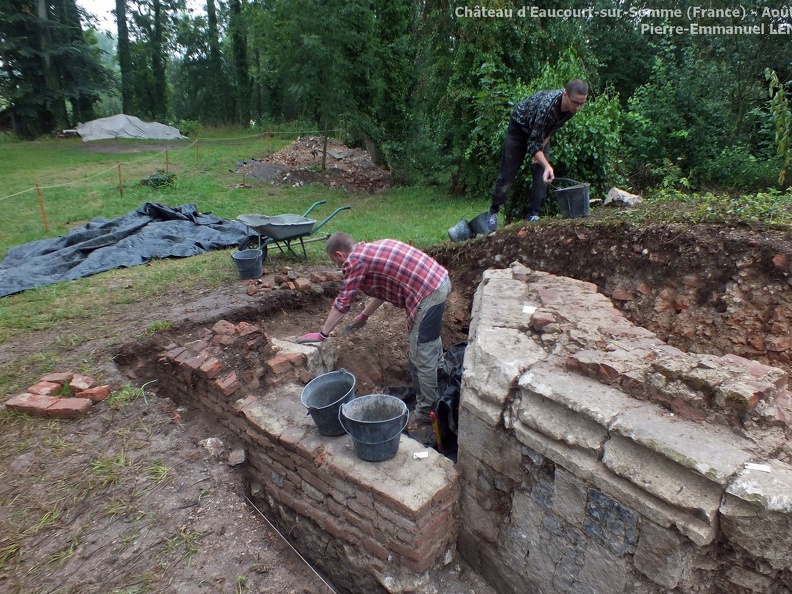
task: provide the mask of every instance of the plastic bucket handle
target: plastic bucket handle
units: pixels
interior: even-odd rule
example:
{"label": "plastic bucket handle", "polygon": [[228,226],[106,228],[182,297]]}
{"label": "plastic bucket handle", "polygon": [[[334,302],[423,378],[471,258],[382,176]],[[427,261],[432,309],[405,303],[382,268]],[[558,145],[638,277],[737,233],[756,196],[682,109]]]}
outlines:
{"label": "plastic bucket handle", "polygon": [[374,446],[375,445],[381,445],[390,441],[402,433],[406,427],[409,421],[409,410],[401,414],[404,416],[404,421],[400,430],[392,436],[380,442],[365,442],[353,436],[344,424],[342,412],[343,406],[339,408],[338,415],[340,424],[347,434],[361,444]]}
{"label": "plastic bucket handle", "polygon": [[[311,413],[325,409],[337,405],[339,401],[345,398],[349,394],[347,392],[337,400],[323,407],[316,407],[304,405],[307,409],[306,416],[311,415]],[[345,368],[341,368],[335,371],[330,373],[348,373]],[[324,202],[317,202],[314,206],[317,204],[321,204]],[[354,389],[354,380],[353,385],[350,389]]]}

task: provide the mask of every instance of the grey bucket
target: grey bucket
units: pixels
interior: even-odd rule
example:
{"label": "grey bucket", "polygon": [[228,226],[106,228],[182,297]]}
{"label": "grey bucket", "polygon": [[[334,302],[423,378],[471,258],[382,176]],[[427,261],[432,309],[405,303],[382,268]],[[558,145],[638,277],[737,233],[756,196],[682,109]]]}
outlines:
{"label": "grey bucket", "polygon": [[247,249],[232,253],[232,257],[242,279],[252,279],[259,278],[263,272],[263,251],[260,249]]}
{"label": "grey bucket", "polygon": [[462,241],[473,237],[473,234],[466,219],[462,218],[456,225],[448,230],[448,234],[452,242]]}
{"label": "grey bucket", "polygon": [[301,402],[308,410],[320,434],[327,436],[336,436],[343,435],[345,431],[339,420],[339,410],[342,405],[354,398],[355,376],[346,370],[342,369],[337,371],[326,373],[318,376],[309,382],[303,389],[301,395]]}
{"label": "grey bucket", "polygon": [[485,211],[476,216],[469,224],[471,231],[476,235],[489,235],[490,231],[488,221],[489,216],[489,212]]}
{"label": "grey bucket", "polygon": [[563,188],[559,188],[554,185],[552,186],[556,192],[556,197],[562,218],[580,218],[589,216],[589,192],[590,186],[588,184],[565,178],[556,178],[556,181],[568,182],[574,185]]}
{"label": "grey bucket", "polygon": [[340,407],[339,414],[339,422],[352,439],[355,452],[359,458],[372,462],[384,461],[395,456],[398,450],[401,435],[407,424],[409,414],[406,404],[397,397],[384,394],[371,394],[356,398]]}

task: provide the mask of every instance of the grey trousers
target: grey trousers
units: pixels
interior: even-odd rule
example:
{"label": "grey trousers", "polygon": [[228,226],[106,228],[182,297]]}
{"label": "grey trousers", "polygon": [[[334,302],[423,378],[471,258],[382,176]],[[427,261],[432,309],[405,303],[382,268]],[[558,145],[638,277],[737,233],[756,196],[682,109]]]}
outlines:
{"label": "grey trousers", "polygon": [[409,349],[410,369],[417,402],[413,417],[426,422],[436,400],[437,374],[443,355],[441,333],[442,321],[446,299],[451,289],[451,281],[447,278],[438,288],[423,299],[418,308],[415,321],[409,335]]}

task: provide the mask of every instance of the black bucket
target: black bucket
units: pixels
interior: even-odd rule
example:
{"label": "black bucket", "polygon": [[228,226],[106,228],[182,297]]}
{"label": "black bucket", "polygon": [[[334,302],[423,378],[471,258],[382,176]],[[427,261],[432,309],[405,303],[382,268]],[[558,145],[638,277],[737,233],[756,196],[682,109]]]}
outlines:
{"label": "black bucket", "polygon": [[402,433],[407,424],[409,413],[406,404],[397,397],[384,394],[371,394],[356,398],[340,407],[339,420],[344,430],[351,436],[356,454],[361,459],[372,462],[383,461],[394,457],[397,453]]}
{"label": "black bucket", "polygon": [[263,251],[260,249],[247,249],[232,253],[232,257],[240,274],[240,278],[245,279],[252,279],[259,278],[263,272]]}
{"label": "black bucket", "polygon": [[452,242],[462,241],[473,237],[473,234],[466,219],[462,218],[456,225],[448,230],[448,234]]}
{"label": "black bucket", "polygon": [[580,218],[589,216],[589,194],[590,186],[588,184],[565,178],[556,178],[556,181],[571,183],[573,185],[563,188],[559,188],[554,185],[552,186],[556,192],[556,196],[560,212],[563,218]]}
{"label": "black bucket", "polygon": [[489,216],[489,212],[485,211],[476,216],[469,224],[471,232],[475,235],[489,235],[490,231],[488,221]]}
{"label": "black bucket", "polygon": [[308,410],[320,434],[327,436],[338,436],[346,433],[339,420],[339,410],[342,405],[354,398],[355,376],[346,370],[342,369],[337,371],[326,373],[318,376],[312,380],[302,389],[301,402]]}

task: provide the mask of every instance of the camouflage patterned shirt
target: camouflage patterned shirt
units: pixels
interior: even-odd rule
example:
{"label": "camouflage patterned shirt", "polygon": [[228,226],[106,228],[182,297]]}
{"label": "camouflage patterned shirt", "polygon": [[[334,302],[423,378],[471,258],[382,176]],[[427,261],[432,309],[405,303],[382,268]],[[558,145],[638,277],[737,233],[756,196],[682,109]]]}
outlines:
{"label": "camouflage patterned shirt", "polygon": [[527,154],[532,156],[542,150],[546,138],[551,136],[567,121],[573,116],[572,112],[561,112],[561,106],[563,90],[540,91],[518,103],[512,111],[511,116],[520,126],[528,137],[527,146]]}

